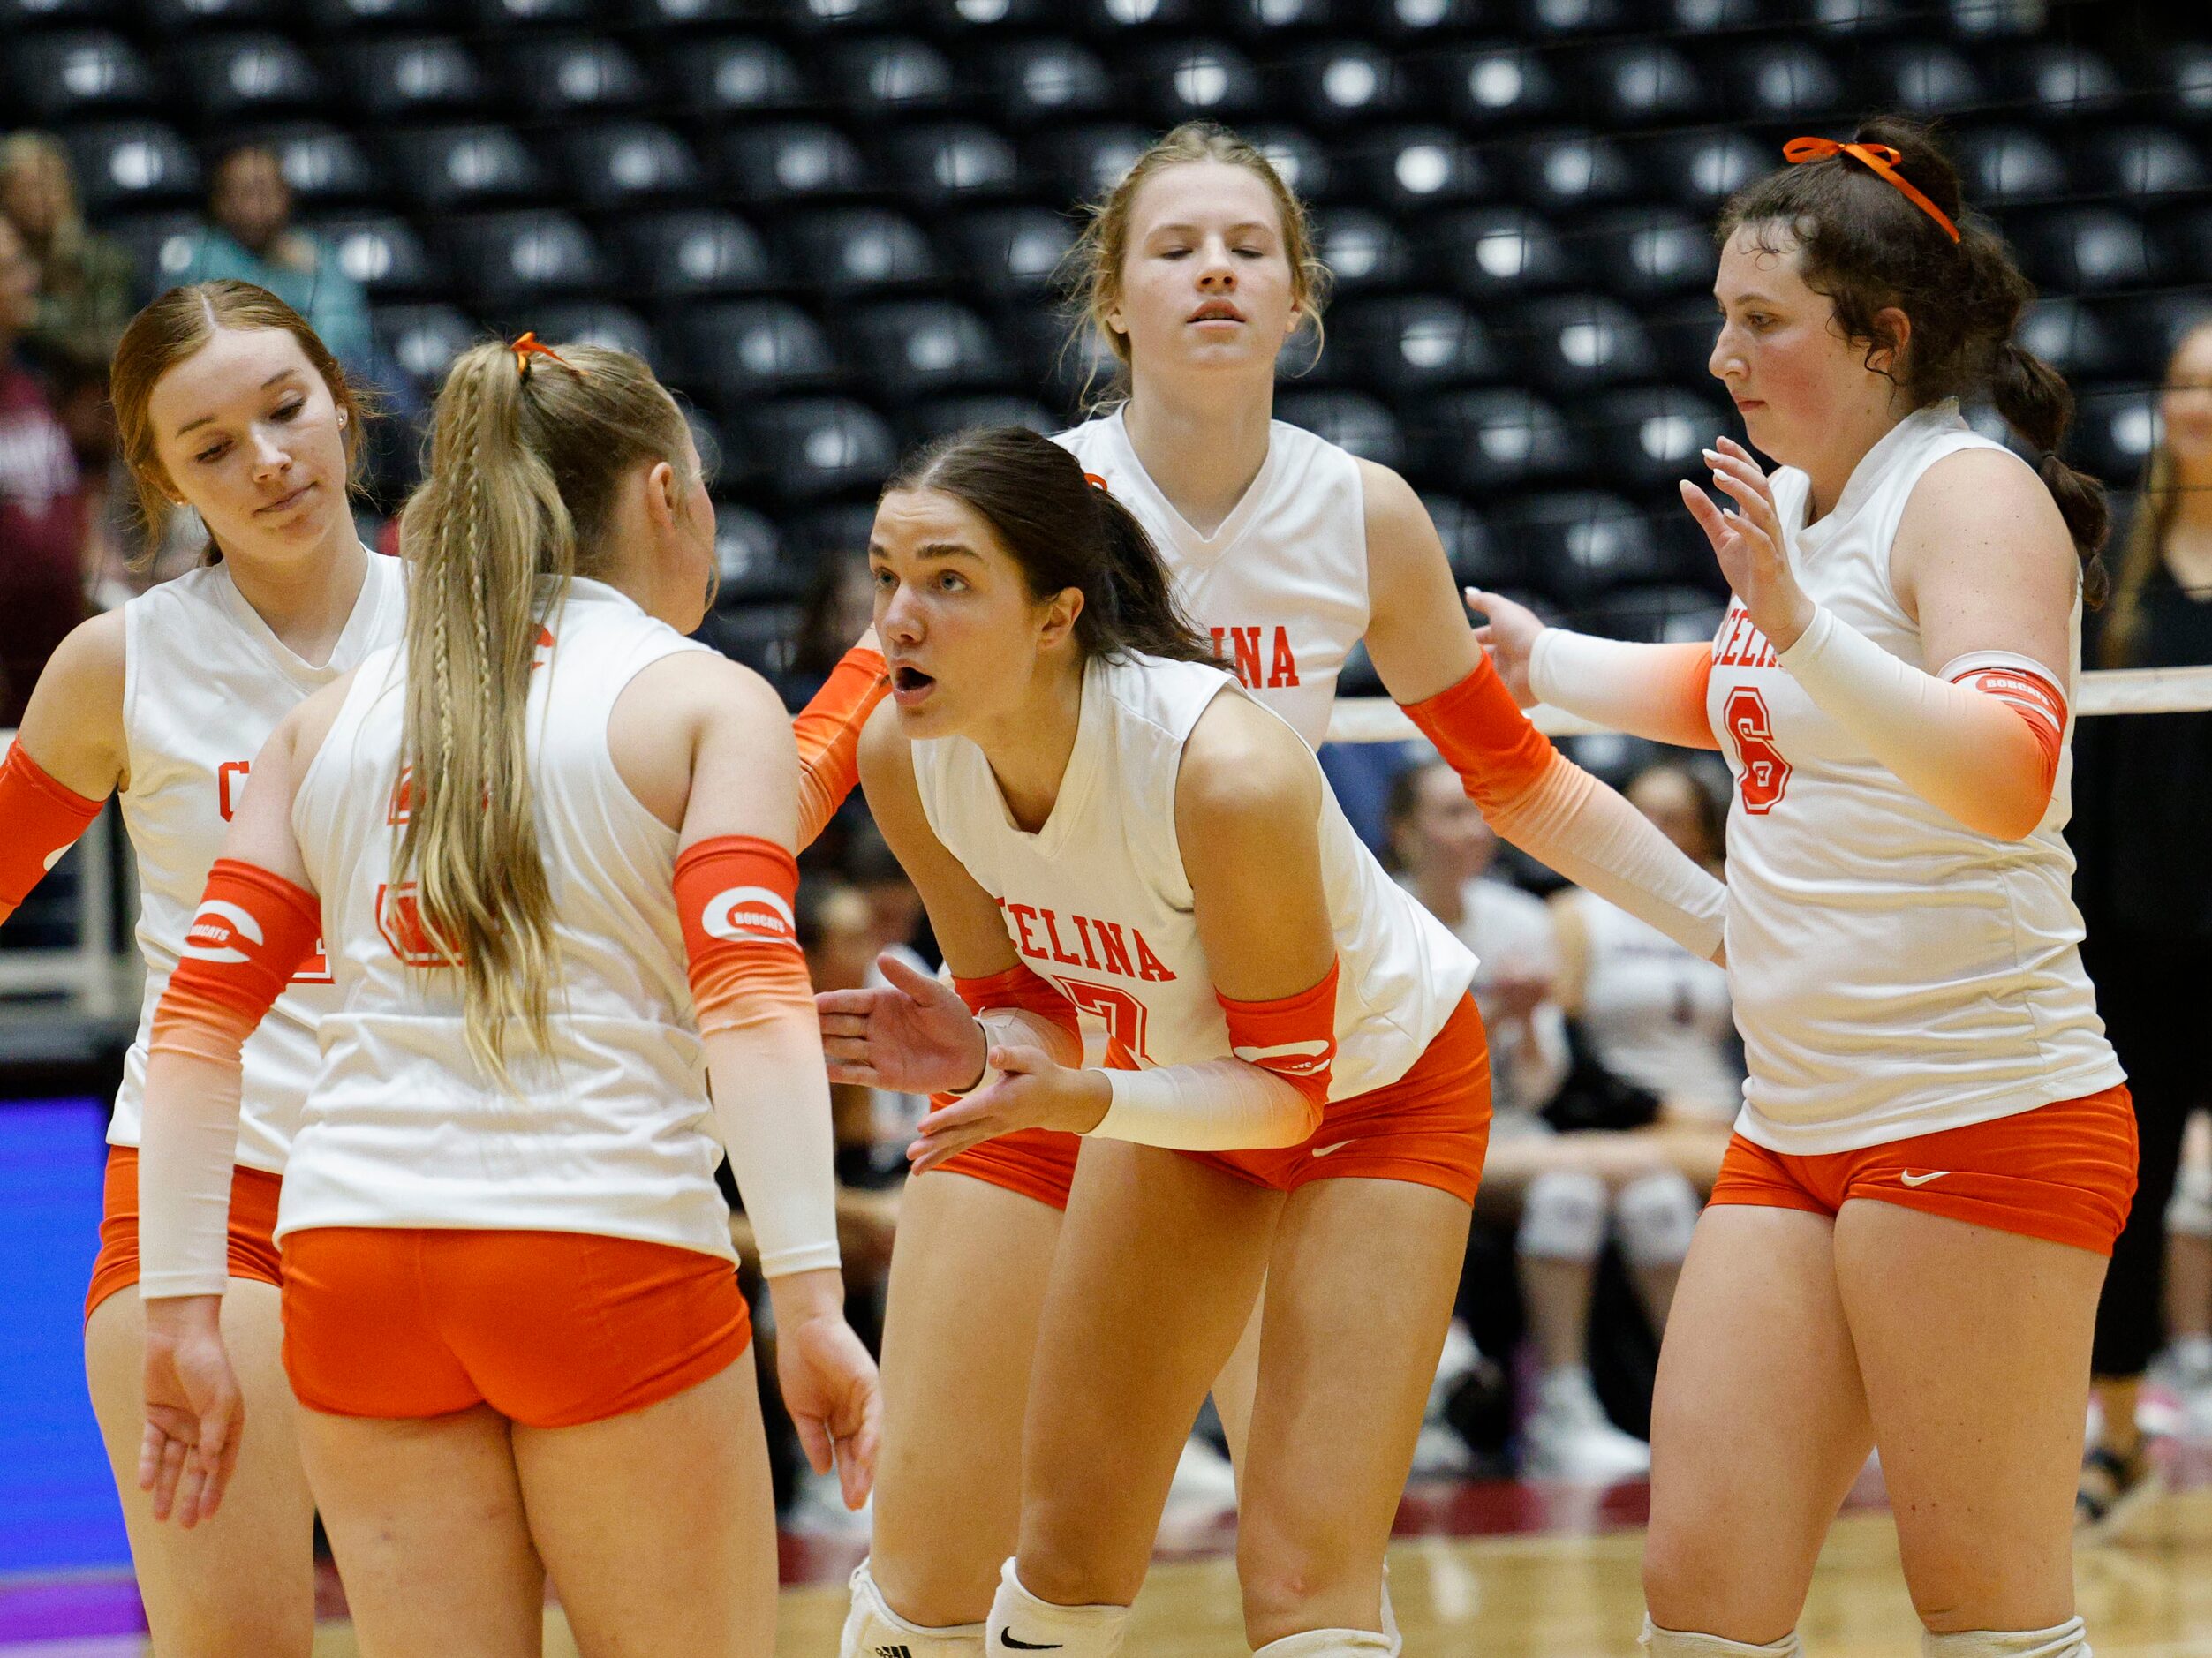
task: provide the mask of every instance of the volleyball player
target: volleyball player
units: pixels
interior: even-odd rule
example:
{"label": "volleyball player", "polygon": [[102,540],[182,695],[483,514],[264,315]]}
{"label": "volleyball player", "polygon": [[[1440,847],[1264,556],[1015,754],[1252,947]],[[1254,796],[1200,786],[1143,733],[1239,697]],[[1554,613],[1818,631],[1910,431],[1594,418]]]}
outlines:
{"label": "volleyball player", "polygon": [[[136,1152],[149,1019],[184,946],[185,928],[261,744],[289,709],[401,634],[401,566],[361,546],[346,501],[364,415],[339,366],[301,317],[271,294],[238,282],[170,290],[134,318],[116,353],[111,382],[123,448],[155,543],[177,506],[194,509],[210,535],[203,566],[76,629],[45,667],[0,775],[0,918],[4,919],[117,791],[135,857],[142,904],[136,933],[147,968],[146,998],[111,1123],[102,1247],[87,1300],[86,1348],[90,1391],[115,1473],[148,1623],[165,1652],[306,1654],[313,1639],[312,1505],[289,1430],[285,1386],[278,1368],[277,1260],[271,1237],[283,1162],[315,1062],[314,1025],[333,1003],[328,966],[312,956],[246,1045],[225,1325],[248,1399],[260,1423],[220,1519],[188,1531],[154,1525],[135,1479],[142,1414]],[[858,722],[882,692],[880,659],[864,639],[800,717],[805,839],[818,830],[851,787]]]}
{"label": "volleyball player", "polygon": [[[549,1575],[584,1650],[757,1654],[773,1644],[776,1568],[766,1454],[715,1163],[728,1147],[775,1305],[783,1393],[818,1468],[842,1444],[848,1502],[863,1499],[873,1456],[874,1368],[842,1317],[828,1101],[815,1015],[792,925],[799,765],[781,707],[757,675],[682,637],[703,617],[713,579],[713,512],[682,415],[646,368],[621,351],[577,345],[558,355],[528,340],[464,353],[437,400],[430,474],[403,523],[413,573],[404,639],[286,716],[266,747],[153,1022],[143,1164],[147,1423],[141,1479],[185,1520],[216,1510],[243,1424],[216,1317],[240,1046],[328,916],[336,998],[279,1207],[285,1350],[303,1454],[365,1646],[384,1653],[534,1652]],[[711,1072],[718,1145],[698,1084]]]}
{"label": "volleyball player", "polygon": [[[2052,455],[2072,410],[2065,382],[2012,339],[2028,290],[1997,236],[1961,213],[1954,169],[1921,126],[1880,117],[1849,144],[1794,139],[1787,169],[1745,188],[1721,217],[1720,331],[1710,359],[1776,473],[1725,438],[1706,458],[1728,508],[1682,486],[1736,597],[1712,645],[1634,645],[1539,629],[1529,613],[1480,595],[1507,679],[1553,704],[1655,739],[1719,745],[1737,780],[1727,833],[1728,975],[1749,1064],[1745,1107],[1684,1270],[1658,1371],[1644,1645],[1654,1655],[1795,1654],[1794,1625],[1823,1534],[1872,1443],[1879,1446],[1908,1585],[1931,1658],[2085,1658],[2071,1570],[2072,1511],[2097,1293],[2135,1181],[2130,1102],[2080,966],[2065,847],[2069,733],[2083,597],[2097,598],[2105,514],[2099,489]],[[2043,459],[2033,468],[1965,425],[1954,398],[1984,395]]]}
{"label": "volleyball player", "polygon": [[[1718,889],[1619,798],[1551,755],[1548,742],[1500,710],[1505,699],[1459,606],[1444,551],[1416,496],[1399,476],[1272,418],[1276,353],[1302,319],[1317,317],[1325,273],[1313,256],[1303,208],[1259,152],[1218,127],[1192,123],[1148,150],[1098,212],[1084,241],[1089,310],[1129,370],[1126,406],[1060,437],[1089,474],[1146,528],[1185,608],[1251,694],[1316,745],[1325,733],[1339,670],[1363,639],[1385,683],[1444,754],[1500,834],[1710,956],[1718,948]],[[909,1190],[885,1338],[887,1458],[878,1488],[872,1557],[856,1574],[845,1658],[904,1645],[915,1658],[977,1651],[997,1568],[1014,1544],[1019,1437],[1035,1312],[1075,1157],[1069,1137],[1037,1133],[995,1140],[948,1165],[970,1180],[920,1183]],[[1216,1398],[1234,1444],[1242,1439],[1257,1327]],[[985,1277],[1013,1300],[982,1317],[972,1289]],[[1523,792],[1513,784],[1542,773],[1557,789]]]}

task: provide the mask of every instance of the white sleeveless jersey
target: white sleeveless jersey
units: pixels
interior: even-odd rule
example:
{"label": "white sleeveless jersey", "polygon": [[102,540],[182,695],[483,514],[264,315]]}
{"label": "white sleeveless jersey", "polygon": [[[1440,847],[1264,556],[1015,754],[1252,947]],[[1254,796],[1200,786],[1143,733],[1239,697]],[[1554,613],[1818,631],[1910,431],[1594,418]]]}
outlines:
{"label": "white sleeveless jersey", "polygon": [[[147,1039],[151,1021],[242,795],[252,762],[281,720],[303,700],[402,635],[404,599],[401,561],[371,553],[360,593],[326,665],[311,667],[283,644],[238,591],[224,563],[195,569],[125,603],[125,734],[129,785],[119,798],[136,863],[141,901],[136,935],[147,970],[138,1034],[128,1051],[108,1137],[112,1144],[135,1146],[140,1141]],[[321,951],[300,971],[245,1044],[238,1163],[281,1173],[316,1062],[316,1023],[335,1002]]]}
{"label": "white sleeveless jersey", "polygon": [[1279,421],[1272,422],[1267,459],[1235,508],[1211,536],[1200,536],[1152,483],[1129,442],[1121,410],[1055,438],[1146,528],[1167,565],[1184,607],[1245,686],[1317,749],[1325,737],[1340,671],[1367,629],[1370,614],[1363,488],[1355,457],[1310,432]]}
{"label": "white sleeveless jersey", "polygon": [[[937,838],[1002,906],[1009,937],[1026,964],[1105,1023],[1115,1044],[1144,1068],[1227,1058],[1231,1043],[1200,940],[1175,824],[1175,787],[1185,740],[1217,694],[1239,694],[1229,676],[1212,667],[1138,656],[1121,663],[1094,659],[1086,667],[1076,739],[1050,818],[1034,835],[1015,826],[982,750],[962,736],[914,742],[911,749],[921,802]],[[1319,825],[1323,878],[1340,959],[1332,1099],[1344,1099],[1396,1081],[1410,1068],[1469,989],[1475,957],[1379,868],[1325,787]]]}
{"label": "white sleeveless jersey", "polygon": [[[2050,807],[2035,833],[2014,844],[1974,833],[1913,793],[1803,693],[1737,605],[1716,636],[1708,714],[1737,783],[1728,823],[1727,973],[1749,1067],[1740,1131],[1756,1142],[1787,1155],[1846,1150],[1996,1119],[2122,1081],[2078,954],[2084,927],[2071,899],[2072,855],[2060,833],[2070,814],[2071,751],[2064,750]],[[1831,513],[1805,527],[1808,479],[1793,468],[1776,473],[1773,489],[1793,566],[1808,596],[1906,663],[1936,673],[1891,586],[1891,546],[1913,487],[1933,463],[1962,449],[2002,448],[1972,431],[1948,400],[1908,416],[1861,459]],[[2064,693],[2073,706],[2079,670],[2080,602],[2076,602]]]}
{"label": "white sleeveless jersey", "polygon": [[366,663],[298,791],[292,820],[304,861],[321,901],[337,1004],[321,1024],[322,1057],[286,1175],[276,1232],[340,1225],[569,1231],[664,1243],[734,1259],[713,1172],[718,1161],[672,884],[678,836],[636,800],[616,771],[608,744],[608,721],[621,691],[639,671],[673,653],[699,649],[608,585],[579,579],[540,645],[526,717],[535,820],[551,893],[558,977],[551,1005],[552,1055],[541,1058],[519,1039],[510,1048],[511,1092],[480,1070],[468,1051],[458,975],[434,964],[410,884],[394,887],[390,870],[407,805],[398,775],[405,694],[404,651],[384,651]]}
{"label": "white sleeveless jersey", "polygon": [[1569,898],[1587,938],[1588,961],[1579,1022],[1604,1066],[1631,1083],[1725,1119],[1734,1115],[1742,1101],[1741,1076],[1730,1051],[1734,1036],[1726,970],[1699,957],[1647,923],[1587,892],[1574,891]]}

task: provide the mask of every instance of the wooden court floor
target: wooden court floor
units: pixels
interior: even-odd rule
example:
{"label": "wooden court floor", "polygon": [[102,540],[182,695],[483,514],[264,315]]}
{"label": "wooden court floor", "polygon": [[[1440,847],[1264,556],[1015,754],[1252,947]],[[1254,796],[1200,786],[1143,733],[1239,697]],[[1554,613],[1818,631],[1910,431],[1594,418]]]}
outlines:
{"label": "wooden court floor", "polygon": [[[1634,1531],[1585,1537],[1423,1538],[1401,1541],[1392,1550],[1392,1588],[1412,1658],[1635,1658],[1641,1534]],[[2212,1658],[2212,1488],[2167,1497],[2136,1518],[2125,1541],[2083,1551],[2077,1564],[2080,1601],[2098,1658]],[[1867,1513],[1840,1519],[1823,1553],[1801,1628],[1808,1658],[1918,1658],[1920,1636],[1898,1571],[1894,1529],[1886,1514]],[[1137,1604],[1129,1658],[1244,1658],[1232,1564],[1219,1558],[1156,1566]],[[846,1599],[842,1586],[786,1590],[778,1658],[834,1658]],[[331,1624],[316,1643],[317,1658],[357,1658],[350,1630]],[[573,1658],[577,1651],[556,1612],[548,1613],[546,1658]]]}

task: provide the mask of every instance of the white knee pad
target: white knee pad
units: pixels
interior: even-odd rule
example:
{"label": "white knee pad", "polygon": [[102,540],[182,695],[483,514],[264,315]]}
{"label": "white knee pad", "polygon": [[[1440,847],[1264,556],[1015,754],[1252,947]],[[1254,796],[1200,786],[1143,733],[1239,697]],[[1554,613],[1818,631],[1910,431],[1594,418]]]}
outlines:
{"label": "white knee pad", "polygon": [[1255,1658],[1386,1658],[1399,1651],[1385,1635],[1374,1632],[1344,1629],[1325,1629],[1301,1632],[1270,1643],[1255,1650]]}
{"label": "white knee pad", "polygon": [[2197,1237],[2212,1237],[2212,1169],[2192,1165],[2182,1168],[2165,1214],[2165,1222],[2170,1232]]}
{"label": "white knee pad", "polygon": [[1044,1601],[1030,1593],[1018,1579],[1015,1560],[1010,1558],[1005,1563],[987,1625],[987,1652],[1010,1654],[1023,1651],[1055,1651],[1063,1658],[1119,1658],[1130,1615],[1129,1608],[1108,1604],[1063,1606]]}
{"label": "white knee pad", "polygon": [[1922,1643],[1925,1658],[2091,1658],[2083,1619],[2079,1615],[2059,1625],[2039,1630],[2008,1632],[1980,1631],[1943,1634],[1923,1632]]}
{"label": "white knee pad", "polygon": [[982,1624],[932,1628],[921,1626],[900,1617],[888,1607],[871,1574],[869,1561],[864,1559],[850,1577],[851,1605],[842,1635],[838,1658],[984,1658],[985,1625]]}
{"label": "white knee pad", "polygon": [[1647,1614],[1639,1642],[1640,1647],[1652,1658],[1801,1658],[1802,1647],[1795,1631],[1774,1643],[1756,1644],[1740,1642],[1705,1633],[1665,1630],[1655,1625]]}
{"label": "white knee pad", "polygon": [[1614,1215],[1620,1247],[1632,1267],[1656,1268],[1680,1264],[1686,1256],[1701,1206],[1694,1187],[1680,1172],[1667,1169],[1643,1176],[1625,1186],[1614,1198]]}
{"label": "white knee pad", "polygon": [[1537,1176],[1527,1187],[1516,1243],[1519,1253],[1532,1258],[1581,1262],[1596,1261],[1602,1248],[1608,1217],[1604,1182],[1594,1174],[1554,1171]]}

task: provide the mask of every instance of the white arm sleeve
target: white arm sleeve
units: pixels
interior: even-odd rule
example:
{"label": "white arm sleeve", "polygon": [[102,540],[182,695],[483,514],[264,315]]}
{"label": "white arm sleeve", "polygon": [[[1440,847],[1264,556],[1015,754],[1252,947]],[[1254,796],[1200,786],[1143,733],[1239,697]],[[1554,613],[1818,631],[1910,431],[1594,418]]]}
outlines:
{"label": "white arm sleeve", "polygon": [[241,1067],[192,1054],[157,1049],[147,1059],[139,1172],[140,1295],[146,1300],[224,1293],[228,1277],[228,1223],[242,1084]]}
{"label": "white arm sleeve", "polygon": [[804,1010],[780,1005],[745,1022],[722,1026],[704,1035],[716,1120],[759,1247],[761,1270],[766,1277],[840,1266],[830,1098],[818,1024],[810,1002]]}
{"label": "white arm sleeve", "polygon": [[1135,1071],[1109,1070],[1113,1103],[1091,1135],[1175,1149],[1222,1150],[1295,1146],[1310,1137],[1321,1122],[1322,1110],[1293,1084],[1260,1066],[1233,1058]]}
{"label": "white arm sleeve", "polygon": [[1726,889],[1680,851],[1634,806],[1562,756],[1555,755],[1544,777],[1509,804],[1486,814],[1493,831],[1570,880],[1655,926],[1704,960],[1714,960],[1722,946]]}
{"label": "white arm sleeve", "polygon": [[1545,628],[1536,636],[1529,658],[1529,687],[1542,703],[1616,730],[1680,747],[1710,748],[1716,745],[1704,705],[1711,657],[1710,644],[1649,644],[1595,637],[1557,628]]}

